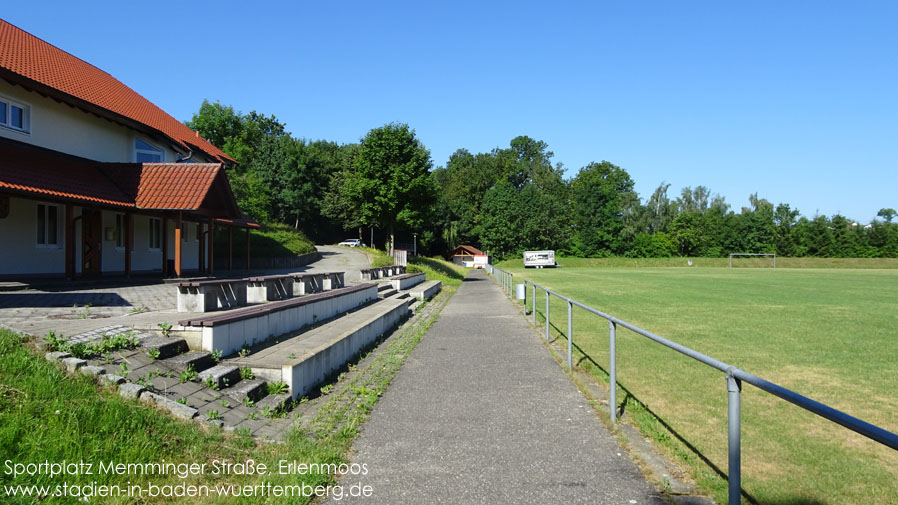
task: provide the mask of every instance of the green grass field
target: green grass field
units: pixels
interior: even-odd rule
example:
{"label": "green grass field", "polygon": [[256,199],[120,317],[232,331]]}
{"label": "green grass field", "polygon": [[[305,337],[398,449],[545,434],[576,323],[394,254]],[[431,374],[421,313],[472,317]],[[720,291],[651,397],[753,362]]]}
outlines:
{"label": "green grass field", "polygon": [[[519,260],[498,266],[627,321],[894,432],[898,429],[898,270],[884,270],[883,260],[869,260],[864,266],[881,269],[803,268],[799,269],[646,267],[640,268],[600,268],[593,265],[606,260],[560,260],[560,269],[524,270]],[[898,504],[898,453],[745,384],[742,397],[743,489],[759,503],[775,505]],[[725,483],[711,467],[727,472],[726,388],[724,374],[624,329],[618,331],[618,382],[672,428],[673,434],[633,402],[627,406],[631,418],[674,457],[684,463],[698,483],[722,503],[726,502]],[[590,358],[606,369],[608,361],[608,323],[575,307],[573,341]],[[551,323],[567,333],[566,306],[557,298],[550,306]],[[602,379],[605,372],[575,351],[575,361]],[[711,462],[708,466],[676,437],[680,436]],[[545,305],[544,294],[537,292],[537,314],[541,320]],[[619,401],[627,395],[619,389]]]}

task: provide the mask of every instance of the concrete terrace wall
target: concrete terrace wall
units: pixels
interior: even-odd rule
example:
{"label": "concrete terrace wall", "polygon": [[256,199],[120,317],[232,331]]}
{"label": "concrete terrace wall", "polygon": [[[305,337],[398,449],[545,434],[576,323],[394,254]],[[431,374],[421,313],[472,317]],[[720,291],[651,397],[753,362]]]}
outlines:
{"label": "concrete terrace wall", "polygon": [[298,330],[307,325],[330,318],[353,309],[377,299],[377,286],[373,284],[355,292],[315,301],[309,303],[272,312],[225,324],[219,324],[202,328],[202,350],[210,352],[220,350],[226,355],[237,352],[241,349],[263,341],[272,336],[278,336]]}
{"label": "concrete terrace wall", "polygon": [[383,301],[378,303],[390,303],[395,305],[386,312],[376,315],[353,329],[335,336],[325,334],[313,335],[306,340],[312,348],[304,355],[290,361],[282,366],[282,379],[288,386],[291,396],[295,399],[302,397],[319,384],[331,373],[344,365],[363,348],[395,326],[408,314],[410,298]]}

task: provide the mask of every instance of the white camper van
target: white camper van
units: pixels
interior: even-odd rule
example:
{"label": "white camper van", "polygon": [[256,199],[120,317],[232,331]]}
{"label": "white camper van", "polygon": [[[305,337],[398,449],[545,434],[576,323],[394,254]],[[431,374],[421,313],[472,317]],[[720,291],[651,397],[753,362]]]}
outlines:
{"label": "white camper van", "polygon": [[555,259],[555,250],[547,250],[545,251],[525,251],[523,255],[523,262],[525,267],[533,267],[538,268],[549,267],[553,267],[557,266]]}

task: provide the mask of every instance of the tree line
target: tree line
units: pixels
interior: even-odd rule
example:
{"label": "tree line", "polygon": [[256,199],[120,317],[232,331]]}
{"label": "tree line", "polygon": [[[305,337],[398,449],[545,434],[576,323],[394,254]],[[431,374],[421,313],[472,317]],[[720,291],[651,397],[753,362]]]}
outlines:
{"label": "tree line", "polygon": [[735,252],[774,253],[783,256],[858,257],[898,257],[898,212],[884,207],[873,222],[864,225],[842,215],[806,217],[787,203],[774,204],[752,193],[748,205],[736,210],[723,197],[704,186],[687,187],[673,197],[668,194],[670,185],[662,182],[648,198],[641,200],[627,171],[607,161],[589,163],[568,179],[546,143],[523,135],[511,140],[508,147],[475,154],[461,148],[451,155],[445,166],[433,169],[430,153],[407,124],[390,124],[370,130],[357,145],[294,138],[276,118],[252,112],[246,115],[207,100],[187,124],[238,161],[237,167],[228,171],[229,179],[240,207],[257,221],[287,223],[317,241],[333,241],[348,231],[359,234],[372,227],[379,229],[387,249],[401,236],[417,233],[419,250],[438,255],[460,244],[472,244],[499,258],[514,257],[529,249],[553,249],[564,255],[591,257],[618,255],[631,257],[722,256]]}

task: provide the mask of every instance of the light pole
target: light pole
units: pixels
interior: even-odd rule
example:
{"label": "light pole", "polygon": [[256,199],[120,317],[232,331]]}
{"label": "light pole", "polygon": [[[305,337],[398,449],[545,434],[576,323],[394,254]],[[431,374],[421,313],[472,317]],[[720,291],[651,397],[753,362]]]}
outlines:
{"label": "light pole", "polygon": [[416,241],[417,235],[416,231],[413,235],[414,242],[413,243],[413,255],[416,256],[417,256],[416,249]]}

